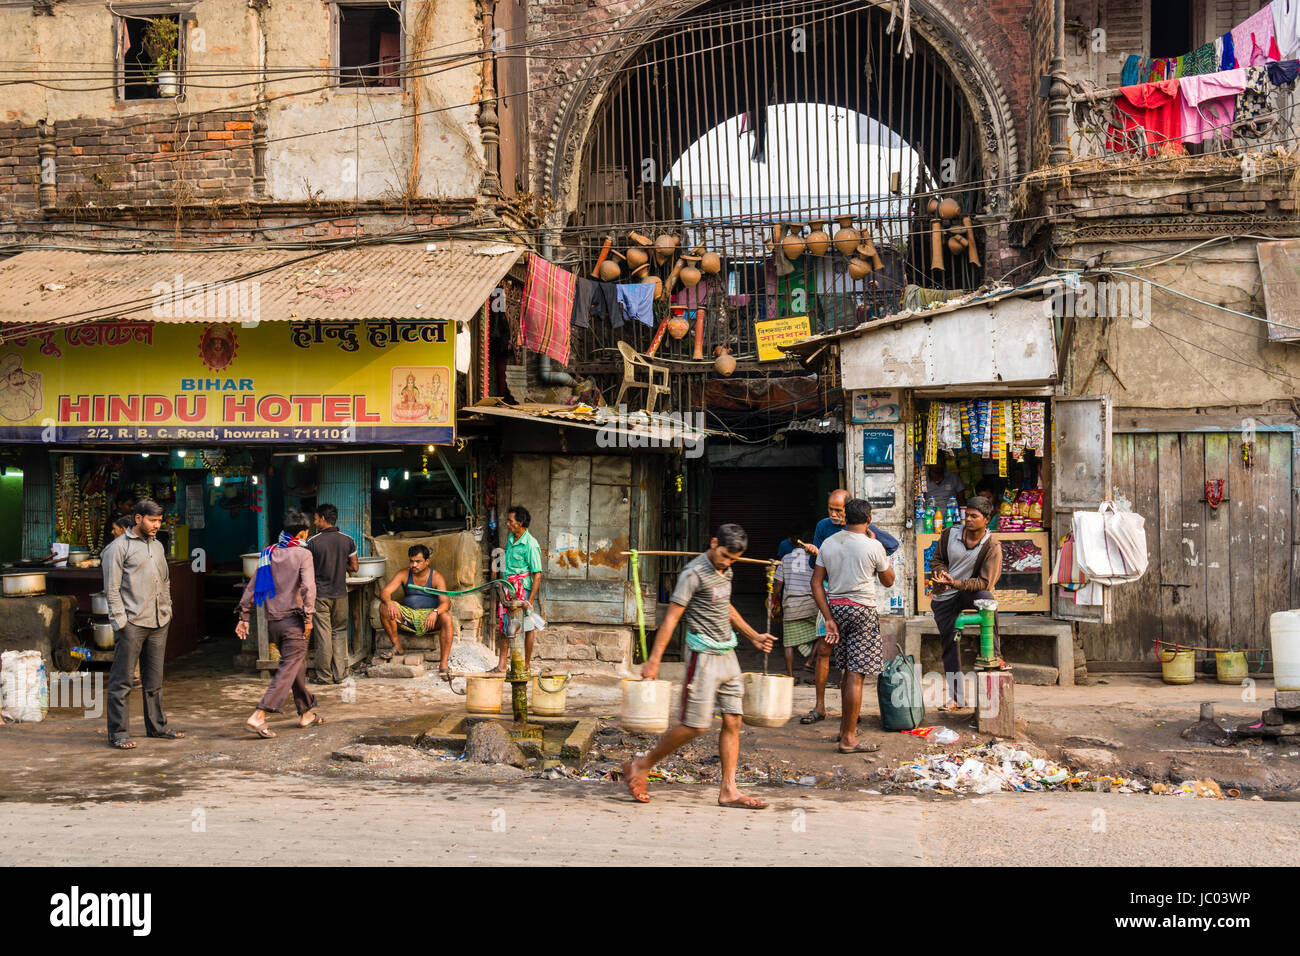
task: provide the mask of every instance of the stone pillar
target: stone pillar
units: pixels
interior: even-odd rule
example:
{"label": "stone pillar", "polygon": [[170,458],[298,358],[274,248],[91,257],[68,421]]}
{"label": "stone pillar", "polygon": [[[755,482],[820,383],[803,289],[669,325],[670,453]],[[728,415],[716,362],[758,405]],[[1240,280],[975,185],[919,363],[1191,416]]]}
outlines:
{"label": "stone pillar", "polygon": [[1050,152],[1049,163],[1053,165],[1065,163],[1071,159],[1068,143],[1069,89],[1065,70],[1064,51],[1065,47],[1064,32],[1065,15],[1064,0],[1053,0],[1053,32],[1054,38],[1053,57],[1051,62],[1048,111]]}
{"label": "stone pillar", "polygon": [[54,127],[47,119],[39,122],[40,138],[37,150],[39,165],[38,205],[43,209],[54,207],[57,203],[56,174],[55,158]]}

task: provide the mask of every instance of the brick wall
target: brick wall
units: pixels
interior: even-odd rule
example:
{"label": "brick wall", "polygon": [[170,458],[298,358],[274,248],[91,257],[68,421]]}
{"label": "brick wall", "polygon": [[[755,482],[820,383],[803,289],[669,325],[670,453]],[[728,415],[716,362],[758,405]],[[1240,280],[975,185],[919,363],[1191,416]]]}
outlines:
{"label": "brick wall", "polygon": [[[54,134],[57,201],[60,206],[170,205],[217,201],[238,201],[252,198],[252,112],[245,111],[198,114],[153,121],[146,118],[118,119],[77,119],[55,123]],[[2,124],[0,132],[0,211],[18,213],[37,209],[36,185],[41,177],[36,148],[41,141],[37,127]]]}

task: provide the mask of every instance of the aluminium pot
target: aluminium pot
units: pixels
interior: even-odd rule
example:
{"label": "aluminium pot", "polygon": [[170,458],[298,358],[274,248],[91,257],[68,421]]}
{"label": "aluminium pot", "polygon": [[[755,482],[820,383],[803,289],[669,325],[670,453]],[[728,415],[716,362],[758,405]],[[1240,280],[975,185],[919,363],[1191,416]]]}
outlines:
{"label": "aluminium pot", "polygon": [[103,617],[107,617],[109,613],[106,591],[92,593],[90,597],[91,605],[91,613],[96,616]]}
{"label": "aluminium pot", "polygon": [[15,573],[8,573],[0,576],[3,580],[3,594],[7,597],[21,597],[43,595],[46,591],[46,573],[38,571],[24,571]]}
{"label": "aluminium pot", "polygon": [[252,554],[241,554],[243,573],[246,578],[251,578],[255,577],[258,563],[260,559],[260,552],[253,552]]}
{"label": "aluminium pot", "polygon": [[359,568],[356,576],[367,578],[380,578],[386,573],[387,557],[380,555],[358,557]]}
{"label": "aluminium pot", "polygon": [[87,550],[70,550],[66,560],[66,566],[70,568],[74,567],[83,562],[88,561],[91,557],[91,552]]}
{"label": "aluminium pot", "polygon": [[115,645],[115,639],[114,630],[111,623],[105,622],[92,622],[92,636],[95,646],[102,650],[111,650]]}

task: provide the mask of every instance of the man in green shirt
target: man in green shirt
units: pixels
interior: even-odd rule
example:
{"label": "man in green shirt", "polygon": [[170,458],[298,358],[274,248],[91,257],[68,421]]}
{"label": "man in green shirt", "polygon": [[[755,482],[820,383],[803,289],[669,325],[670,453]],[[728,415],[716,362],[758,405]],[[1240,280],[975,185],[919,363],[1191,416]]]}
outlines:
{"label": "man in green shirt", "polygon": [[[505,523],[508,533],[503,563],[503,574],[515,588],[516,597],[524,599],[527,612],[533,611],[533,603],[540,587],[543,570],[540,545],[527,529],[531,520],[530,512],[523,506],[512,506],[506,514]],[[498,639],[499,661],[494,673],[506,671],[509,642],[502,625]],[[534,642],[533,623],[524,617],[526,669],[530,669]],[[503,608],[498,620],[504,625],[505,617]]]}

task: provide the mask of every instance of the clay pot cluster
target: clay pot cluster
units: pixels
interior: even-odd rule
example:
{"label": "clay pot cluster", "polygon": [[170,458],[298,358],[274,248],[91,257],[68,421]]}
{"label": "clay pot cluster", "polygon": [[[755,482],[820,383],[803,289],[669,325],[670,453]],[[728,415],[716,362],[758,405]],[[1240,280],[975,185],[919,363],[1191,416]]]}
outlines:
{"label": "clay pot cluster", "polygon": [[883,262],[867,230],[853,227],[853,216],[841,216],[836,219],[838,227],[832,236],[829,232],[827,220],[814,220],[808,223],[808,232],[804,232],[803,223],[779,223],[775,226],[773,239],[769,244],[769,249],[774,252],[778,251],[792,262],[805,254],[819,257],[827,254],[832,247],[849,260],[848,274],[855,280],[860,280],[873,271],[883,268]]}
{"label": "clay pot cluster", "polygon": [[931,239],[931,271],[941,272],[945,270],[943,252],[945,245],[951,256],[960,256],[965,252],[971,265],[980,266],[980,261],[975,243],[973,223],[970,216],[962,216],[959,203],[954,198],[933,196],[927,201],[926,210],[931,217],[930,233]]}

